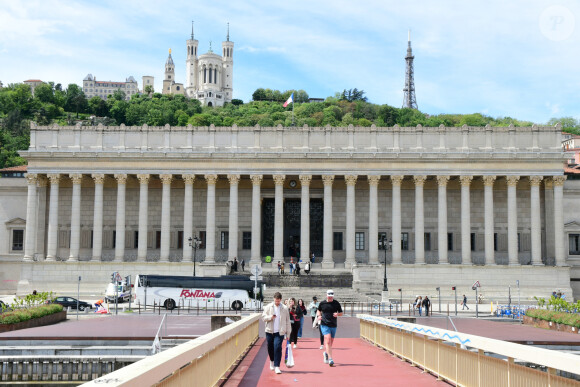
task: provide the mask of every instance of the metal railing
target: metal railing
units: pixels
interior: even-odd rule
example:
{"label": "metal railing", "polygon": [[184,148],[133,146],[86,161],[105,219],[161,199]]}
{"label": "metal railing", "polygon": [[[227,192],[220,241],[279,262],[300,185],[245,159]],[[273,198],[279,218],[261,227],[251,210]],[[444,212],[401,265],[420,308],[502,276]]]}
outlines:
{"label": "metal railing", "polygon": [[86,386],[96,385],[118,386],[122,385],[133,386],[171,386],[190,385],[194,379],[196,386],[214,386],[243,355],[247,350],[258,338],[260,314],[253,314],[234,323],[193,340],[144,359],[121,369],[87,383]]}
{"label": "metal railing", "polygon": [[[562,376],[558,376],[556,372],[580,375],[580,362],[576,355],[518,344],[421,325],[402,322],[386,318],[359,314],[361,338],[362,338],[435,375],[456,385],[471,386],[580,386],[579,382]],[[539,370],[515,363],[516,358],[520,362],[536,365]],[[547,372],[541,371],[543,367]]]}

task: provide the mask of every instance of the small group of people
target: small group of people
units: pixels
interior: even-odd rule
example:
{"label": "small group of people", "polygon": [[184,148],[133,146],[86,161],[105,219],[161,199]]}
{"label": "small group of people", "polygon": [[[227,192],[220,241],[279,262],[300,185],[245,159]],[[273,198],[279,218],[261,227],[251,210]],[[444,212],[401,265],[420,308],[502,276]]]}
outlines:
{"label": "small group of people", "polygon": [[271,370],[278,374],[281,373],[280,366],[282,355],[283,339],[289,335],[288,342],[293,348],[297,348],[298,338],[302,337],[302,331],[304,323],[304,317],[308,312],[312,318],[313,327],[318,326],[320,335],[321,349],[326,349],[323,353],[323,363],[334,367],[334,361],[332,357],[332,347],[337,327],[337,318],[343,314],[340,303],[334,299],[334,290],[328,289],[326,299],[318,304],[317,297],[313,297],[313,301],[306,307],[302,299],[297,301],[293,297],[282,302],[282,296],[280,292],[275,292],[273,302],[265,306],[262,315],[262,319],[265,323],[265,329]]}
{"label": "small group of people", "polygon": [[416,298],[413,305],[418,311],[419,312],[419,316],[422,316],[422,312],[424,309],[425,313],[425,316],[428,317],[429,315],[429,311],[431,306],[431,302],[427,295],[424,299],[422,296],[416,296]]}
{"label": "small group of people", "polygon": [[[234,260],[230,262],[230,274],[233,274],[238,271],[238,262],[237,257],[234,257]],[[243,258],[240,263],[241,267],[241,270],[244,271],[245,267],[245,261]]]}
{"label": "small group of people", "polygon": [[552,297],[557,298],[565,299],[566,298],[565,294],[560,291],[553,291],[552,296]]}

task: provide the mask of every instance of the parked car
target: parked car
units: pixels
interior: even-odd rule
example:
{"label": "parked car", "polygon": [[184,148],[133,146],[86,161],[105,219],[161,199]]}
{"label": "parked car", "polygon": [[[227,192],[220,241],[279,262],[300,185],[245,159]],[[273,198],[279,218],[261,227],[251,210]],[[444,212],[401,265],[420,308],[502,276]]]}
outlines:
{"label": "parked car", "polygon": [[[57,297],[51,301],[53,302],[51,303],[59,304],[63,306],[64,308],[71,307],[71,309],[76,309],[77,307],[77,299],[71,297],[61,296],[62,297]],[[92,305],[86,302],[82,301],[78,301],[79,312],[80,311],[84,311],[87,307],[89,310],[92,306]]]}

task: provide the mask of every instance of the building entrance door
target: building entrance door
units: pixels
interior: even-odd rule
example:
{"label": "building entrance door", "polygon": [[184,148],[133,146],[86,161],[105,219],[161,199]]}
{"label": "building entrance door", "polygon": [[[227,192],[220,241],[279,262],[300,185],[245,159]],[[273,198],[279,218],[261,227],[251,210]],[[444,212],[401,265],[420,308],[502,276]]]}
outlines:
{"label": "building entrance door", "polygon": [[301,209],[301,203],[300,199],[286,199],[284,203],[284,255],[287,257],[299,257],[300,253],[300,241]]}

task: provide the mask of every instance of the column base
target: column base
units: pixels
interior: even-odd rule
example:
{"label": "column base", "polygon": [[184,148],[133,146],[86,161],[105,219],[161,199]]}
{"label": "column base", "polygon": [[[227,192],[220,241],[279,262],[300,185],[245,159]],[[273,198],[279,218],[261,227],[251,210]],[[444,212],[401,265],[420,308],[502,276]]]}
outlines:
{"label": "column base", "polygon": [[92,257],[90,261],[91,262],[99,262],[101,261],[100,257]]}
{"label": "column base", "polygon": [[324,262],[324,260],[321,264],[322,269],[334,269],[335,267],[335,263],[333,262]]}
{"label": "column base", "polygon": [[23,259],[24,262],[31,262],[33,261],[32,257],[28,256],[24,256]]}
{"label": "column base", "polygon": [[48,257],[44,260],[47,262],[54,262],[55,260],[55,258],[53,257]]}
{"label": "column base", "polygon": [[344,265],[345,265],[345,269],[348,270],[352,270],[352,267],[357,263],[355,262],[345,262]]}
{"label": "column base", "polygon": [[521,264],[519,263],[508,263],[508,266],[513,266],[511,267],[516,266],[521,266]]}
{"label": "column base", "polygon": [[67,260],[67,262],[77,262],[79,261],[78,258],[74,257],[69,257]]}

